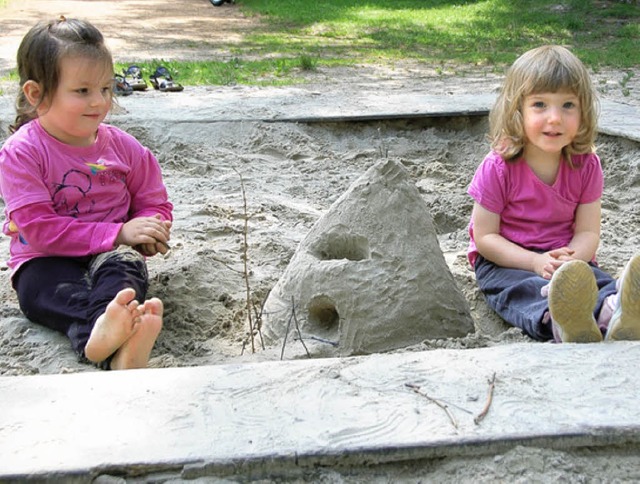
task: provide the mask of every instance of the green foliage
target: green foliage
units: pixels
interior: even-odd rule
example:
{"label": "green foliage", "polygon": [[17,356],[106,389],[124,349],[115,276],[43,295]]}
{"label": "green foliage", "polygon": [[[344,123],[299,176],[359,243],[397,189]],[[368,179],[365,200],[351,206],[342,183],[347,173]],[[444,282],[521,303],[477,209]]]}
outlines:
{"label": "green foliage", "polygon": [[317,59],[311,56],[307,55],[301,55],[299,59],[299,67],[304,71],[314,71],[317,69],[318,61]]}
{"label": "green foliage", "polygon": [[[227,85],[244,84],[272,86],[277,85],[294,84],[303,80],[296,78],[296,72],[302,70],[307,71],[316,69],[318,65],[336,65],[335,61],[324,61],[308,55],[301,55],[293,58],[285,57],[278,57],[259,60],[242,60],[238,57],[220,61],[171,61],[160,59],[136,64],[141,68],[143,78],[148,81],[158,66],[165,66],[171,74],[175,82],[185,85]],[[129,64],[116,63],[115,68],[116,72],[123,72]]]}
{"label": "green foliage", "polygon": [[251,36],[247,41],[259,51],[292,55],[301,49],[319,53],[324,57],[357,58],[359,62],[401,59],[414,59],[431,63],[476,64],[508,64],[524,51],[545,43],[555,43],[569,46],[585,56],[589,64],[623,68],[640,64],[639,34],[640,12],[637,5],[617,0],[602,1],[570,0],[559,2],[555,0],[393,0],[325,0],[321,2],[310,2],[306,0],[239,0],[245,12],[264,15],[270,27]]}
{"label": "green foliage", "polygon": [[[192,62],[170,62],[161,59],[141,64],[146,80],[158,65],[165,65],[173,74],[176,81],[186,85],[227,85],[234,84],[279,85],[301,82],[301,73],[333,66],[393,62],[401,59],[414,60],[435,66],[440,71],[461,71],[470,66],[486,66],[500,72],[523,52],[540,44],[551,43],[567,45],[594,71],[605,67],[628,69],[640,66],[640,9],[637,1],[606,0],[324,0],[318,3],[307,0],[235,0],[246,15],[260,15],[262,25],[246,36],[242,42],[232,47],[233,54],[226,59]],[[118,65],[116,71],[121,72],[125,65]],[[7,0],[0,0],[1,7]]]}

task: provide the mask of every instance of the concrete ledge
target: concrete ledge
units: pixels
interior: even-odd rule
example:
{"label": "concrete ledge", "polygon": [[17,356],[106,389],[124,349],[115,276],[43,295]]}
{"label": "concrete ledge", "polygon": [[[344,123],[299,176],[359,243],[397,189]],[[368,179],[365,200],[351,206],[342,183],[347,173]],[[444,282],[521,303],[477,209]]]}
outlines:
{"label": "concrete ledge", "polygon": [[[125,112],[111,116],[113,121],[125,120],[130,123],[155,119],[173,123],[208,122],[347,122],[438,117],[487,115],[497,96],[492,93],[459,94],[451,95],[434,95],[415,93],[376,93],[366,92],[358,96],[344,97],[334,91],[322,92],[310,91],[298,88],[278,88],[274,89],[254,89],[206,92],[192,96],[166,96],[147,98],[132,96],[118,100]],[[640,141],[640,110],[636,106],[609,101],[602,101],[599,123],[599,131],[606,134]],[[166,113],[171,113],[169,120]]]}
{"label": "concrete ledge", "polygon": [[599,132],[606,134],[625,138],[640,142],[640,109],[634,106],[608,101],[603,101],[601,104],[601,112],[599,120]]}
{"label": "concrete ledge", "polygon": [[[107,472],[129,475],[171,470],[185,477],[232,474],[240,468],[257,473],[279,471],[304,466],[373,464],[445,456],[491,454],[514,445],[526,443],[564,448],[640,442],[640,380],[633,377],[640,363],[640,343],[620,342],[588,345],[518,344],[471,350],[441,350],[338,359],[306,360],[203,367],[0,378],[0,479],[88,479]],[[488,404],[489,380],[495,375],[495,387],[487,415],[476,424],[474,420]],[[416,385],[420,393],[406,385]]]}
{"label": "concrete ledge", "polygon": [[[171,113],[171,122],[271,122],[336,122],[445,116],[486,115],[495,98],[493,94],[455,95],[429,95],[414,93],[366,93],[344,99],[339,93],[310,91],[297,88],[280,88],[266,90],[214,91],[191,97],[181,98],[177,96],[143,99],[133,96],[120,99],[119,104],[127,112],[113,115],[113,119],[127,118],[133,120],[140,118],[155,119],[148,114],[158,109]],[[144,111],[136,108],[144,101]]]}
{"label": "concrete ledge", "polygon": [[[157,122],[165,126],[177,123],[259,122],[346,122],[437,117],[487,115],[495,99],[495,93],[485,93],[442,95],[432,95],[416,93],[377,93],[365,92],[358,96],[345,97],[333,91],[319,92],[296,88],[250,88],[207,90],[195,88],[172,94],[150,92],[117,99],[122,109],[113,113],[109,118],[111,122],[132,125],[146,125]],[[636,106],[609,101],[602,101],[599,129],[604,134],[623,137],[640,142],[640,110]],[[7,124],[13,121],[15,115],[13,98],[4,95],[0,100],[0,119]]]}

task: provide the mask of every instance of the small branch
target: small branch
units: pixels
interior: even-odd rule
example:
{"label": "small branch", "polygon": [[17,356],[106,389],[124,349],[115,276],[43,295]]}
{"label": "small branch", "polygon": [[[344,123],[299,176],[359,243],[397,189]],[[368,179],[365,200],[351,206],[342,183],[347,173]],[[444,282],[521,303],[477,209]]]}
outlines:
{"label": "small branch", "polygon": [[294,320],[296,329],[298,334],[298,336],[303,346],[308,357],[310,358],[311,356],[305,343],[304,343],[295,312],[295,303],[293,295],[292,298],[292,316]]}
{"label": "small branch", "polygon": [[239,274],[243,274],[243,271],[235,268],[231,266],[231,263],[215,255],[208,255],[211,259],[221,263],[222,265],[231,271]]}
{"label": "small branch", "polygon": [[450,411],[447,405],[441,401],[432,397],[421,391],[419,386],[411,383],[405,383],[405,386],[413,391],[418,394],[424,397],[431,402],[435,404],[444,410],[451,422],[454,428],[458,429],[457,423],[453,415]]}
{"label": "small branch", "polygon": [[283,360],[284,354],[285,349],[289,331],[290,329],[291,322],[293,317],[293,313],[291,313],[288,320],[286,328],[282,346],[280,360]]}
{"label": "small branch", "polygon": [[292,320],[295,325],[296,331],[298,335],[298,338],[294,338],[294,341],[299,340],[302,344],[308,357],[311,358],[311,355],[303,339],[296,315],[295,308],[295,301],[292,295],[291,302],[291,310],[287,324],[283,340],[283,344],[282,346],[280,360],[283,360],[285,348],[288,337],[290,330]]}
{"label": "small branch", "polygon": [[307,336],[307,338],[313,340],[326,344],[328,344],[334,347],[338,347],[339,343],[338,342],[315,336],[311,335],[313,336]]}
{"label": "small branch", "polygon": [[265,346],[263,337],[261,329],[262,329],[262,317],[265,303],[269,293],[268,293],[263,300],[260,307],[260,311],[257,310],[256,304],[253,304],[254,313],[255,319],[255,327],[260,338],[260,342],[262,350],[264,350]]}
{"label": "small branch", "polygon": [[491,379],[489,381],[489,387],[487,401],[483,409],[474,419],[474,423],[477,425],[484,419],[488,412],[492,403],[493,394],[495,387],[496,374],[494,372]]}
{"label": "small branch", "polygon": [[272,289],[269,289],[263,298],[261,303],[259,313],[257,310],[255,304],[254,307],[255,314],[256,320],[256,325],[259,331],[260,329],[261,331],[262,323],[262,319],[264,312],[264,308],[270,294],[271,290]]}
{"label": "small branch", "polygon": [[240,354],[241,356],[244,355],[244,352],[246,348],[247,342],[246,338],[242,343],[241,353]]}
{"label": "small branch", "polygon": [[246,194],[244,182],[242,175],[237,169],[233,168],[238,175],[240,179],[241,190],[243,202],[243,217],[244,221],[243,232],[243,252],[242,256],[243,264],[243,268],[246,292],[246,307],[251,343],[252,353],[255,353],[254,328],[252,314],[252,310],[251,291],[249,279],[248,260],[248,223],[249,217],[248,215]]}

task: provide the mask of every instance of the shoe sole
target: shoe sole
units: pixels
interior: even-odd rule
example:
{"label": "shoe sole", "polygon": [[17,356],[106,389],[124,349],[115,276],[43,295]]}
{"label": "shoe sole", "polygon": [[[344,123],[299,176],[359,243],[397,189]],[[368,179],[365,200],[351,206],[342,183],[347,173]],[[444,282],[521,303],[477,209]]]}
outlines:
{"label": "shoe sole", "polygon": [[593,313],[597,301],[598,291],[596,281],[591,267],[583,261],[572,261],[562,265],[553,276],[549,293],[549,308],[552,319],[562,330],[562,342],[568,342],[585,343],[602,341],[602,335],[596,324]]}
{"label": "shoe sole", "polygon": [[613,326],[611,332],[607,335],[608,339],[615,340],[640,340],[640,255],[636,255],[630,261],[625,271],[620,292],[620,299],[621,311],[620,318]]}

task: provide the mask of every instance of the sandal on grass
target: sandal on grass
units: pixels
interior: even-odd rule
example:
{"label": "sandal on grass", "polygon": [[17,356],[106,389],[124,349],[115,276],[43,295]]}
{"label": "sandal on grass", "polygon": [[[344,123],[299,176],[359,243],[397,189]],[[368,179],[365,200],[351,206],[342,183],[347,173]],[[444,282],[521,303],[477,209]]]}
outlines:
{"label": "sandal on grass", "polygon": [[129,95],[133,93],[133,89],[129,83],[125,80],[123,76],[115,74],[113,81],[113,94],[120,96],[125,96]]}
{"label": "sandal on grass", "polygon": [[146,82],[142,77],[141,73],[141,69],[136,65],[131,65],[125,70],[123,70],[125,80],[127,81],[134,91],[141,91],[146,90],[148,86]]}
{"label": "sandal on grass", "polygon": [[182,85],[174,81],[171,75],[165,67],[161,66],[156,69],[154,74],[150,76],[150,81],[154,88],[154,89],[159,90],[165,92],[178,92],[184,89]]}

